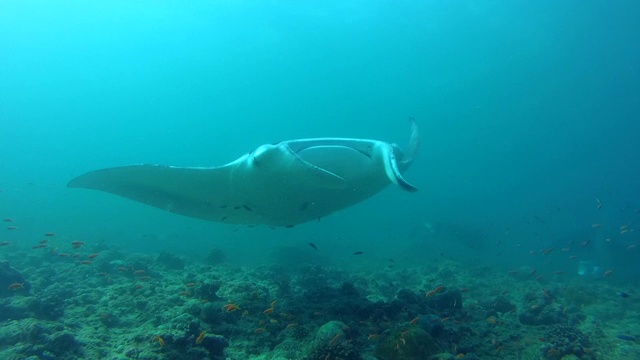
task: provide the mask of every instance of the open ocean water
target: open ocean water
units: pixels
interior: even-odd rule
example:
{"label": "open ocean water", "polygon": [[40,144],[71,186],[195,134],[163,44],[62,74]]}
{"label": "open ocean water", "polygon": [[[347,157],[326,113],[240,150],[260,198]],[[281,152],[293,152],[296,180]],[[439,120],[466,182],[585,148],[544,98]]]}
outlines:
{"label": "open ocean water", "polygon": [[[633,1],[329,1],[148,1],[126,2],[68,1],[0,1],[0,219],[0,359],[349,359],[640,359],[640,67],[640,3]],[[287,140],[328,137],[375,139],[408,148],[411,118],[415,118],[423,142],[418,156],[401,176],[420,190],[412,194],[393,183],[369,199],[293,228],[213,222],[180,215],[104,192],[66,187],[72,179],[90,171],[133,164],[160,164],[181,167],[220,167],[263,145]],[[251,181],[252,199],[275,192],[281,182]],[[236,211],[260,211],[240,203]]]}

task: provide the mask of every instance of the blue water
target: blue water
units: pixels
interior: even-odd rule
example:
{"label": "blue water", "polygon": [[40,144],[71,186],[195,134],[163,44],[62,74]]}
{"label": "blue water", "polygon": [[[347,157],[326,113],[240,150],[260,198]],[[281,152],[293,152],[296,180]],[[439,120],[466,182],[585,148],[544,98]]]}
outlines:
{"label": "blue water", "polygon": [[[132,252],[172,251],[184,256],[198,256],[214,247],[223,249],[232,263],[247,264],[294,261],[287,252],[307,253],[309,240],[323,250],[322,262],[357,266],[353,251],[366,251],[357,261],[370,266],[391,257],[403,267],[448,258],[505,271],[522,266],[548,274],[557,271],[575,273],[580,259],[614,271],[616,281],[629,281],[640,272],[638,240],[640,201],[639,172],[640,98],[640,5],[636,2],[534,1],[399,1],[119,2],[1,2],[0,8],[0,217],[13,219],[20,231],[3,231],[0,239],[30,246],[49,230],[69,239],[113,245]],[[94,169],[138,163],[155,163],[182,166],[212,166],[225,164],[260,145],[288,139],[325,136],[373,138],[407,145],[410,115],[417,119],[423,135],[422,153],[404,177],[421,188],[413,195],[391,186],[375,197],[317,222],[290,229],[248,228],[207,222],[168,213],[111,195],[65,186],[73,177]],[[554,247],[551,253],[543,256],[539,250]],[[574,260],[560,249],[570,247]],[[627,225],[630,231],[622,235],[619,227]]]}

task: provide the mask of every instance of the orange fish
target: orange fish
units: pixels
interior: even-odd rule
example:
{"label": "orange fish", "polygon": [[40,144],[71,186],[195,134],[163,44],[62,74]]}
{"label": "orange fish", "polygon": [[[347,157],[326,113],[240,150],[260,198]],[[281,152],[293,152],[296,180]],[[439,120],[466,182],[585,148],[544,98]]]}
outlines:
{"label": "orange fish", "polygon": [[205,338],[206,332],[207,331],[202,331],[196,339],[196,344],[200,344],[203,340]]}
{"label": "orange fish", "polygon": [[343,334],[341,333],[339,333],[333,337],[329,344],[329,346],[335,346],[338,342],[342,336]]}
{"label": "orange fish", "polygon": [[23,283],[19,283],[15,282],[17,283],[13,283],[8,286],[8,290],[13,290],[24,289],[24,281]]}
{"label": "orange fish", "polygon": [[227,312],[232,312],[237,310],[241,308],[237,305],[233,303],[229,303],[223,306],[223,308],[225,308]]}
{"label": "orange fish", "polygon": [[274,310],[274,308],[272,307],[270,308],[269,308],[263,311],[263,314],[267,315],[271,314]]}
{"label": "orange fish", "polygon": [[438,286],[431,290],[426,294],[426,297],[431,297],[435,295],[440,293],[445,290],[445,286],[441,285]]}
{"label": "orange fish", "polygon": [[156,335],[151,341],[152,343],[157,342],[159,343],[161,347],[163,347],[165,346],[165,342],[160,335]]}

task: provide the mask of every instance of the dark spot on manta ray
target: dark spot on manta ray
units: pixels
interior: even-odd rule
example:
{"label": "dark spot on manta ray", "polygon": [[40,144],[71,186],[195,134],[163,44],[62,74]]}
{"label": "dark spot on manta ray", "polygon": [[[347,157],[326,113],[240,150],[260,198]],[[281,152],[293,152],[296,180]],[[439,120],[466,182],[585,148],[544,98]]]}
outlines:
{"label": "dark spot on manta ray", "polygon": [[249,206],[245,205],[242,205],[243,208],[248,211],[252,211],[252,210]]}

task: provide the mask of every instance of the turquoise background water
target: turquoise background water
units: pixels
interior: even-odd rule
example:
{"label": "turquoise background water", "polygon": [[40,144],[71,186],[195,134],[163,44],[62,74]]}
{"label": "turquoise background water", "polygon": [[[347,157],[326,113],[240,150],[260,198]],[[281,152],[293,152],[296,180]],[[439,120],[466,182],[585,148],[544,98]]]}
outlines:
{"label": "turquoise background water", "polygon": [[[576,272],[576,260],[591,261],[616,271],[622,281],[638,274],[638,232],[619,233],[620,226],[636,227],[639,219],[640,103],[640,4],[633,1],[355,1],[39,2],[1,2],[0,8],[0,216],[14,219],[19,231],[4,231],[1,239],[29,246],[48,230],[70,239],[117,246],[132,252],[172,251],[185,256],[200,256],[215,247],[225,250],[232,262],[249,264],[279,262],[315,261],[344,266],[376,266],[391,257],[399,264],[418,264],[445,257],[486,264],[502,271],[524,265],[544,271]],[[372,138],[407,145],[409,115],[417,119],[423,135],[422,153],[405,177],[421,189],[412,195],[392,186],[374,198],[316,222],[289,229],[250,228],[218,224],[182,217],[103,193],[64,187],[70,179],[89,170],[135,163],[156,163],[180,166],[212,166],[225,164],[259,145],[288,139],[328,136]],[[559,250],[569,246],[579,258],[571,260]],[[556,250],[545,259],[538,251],[551,247]],[[320,247],[316,253],[307,246],[309,240]],[[353,258],[353,251],[365,251],[365,256]]]}

